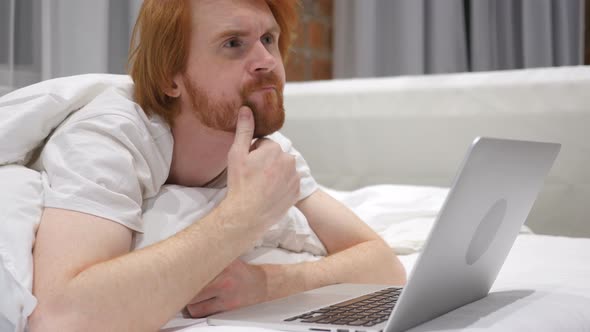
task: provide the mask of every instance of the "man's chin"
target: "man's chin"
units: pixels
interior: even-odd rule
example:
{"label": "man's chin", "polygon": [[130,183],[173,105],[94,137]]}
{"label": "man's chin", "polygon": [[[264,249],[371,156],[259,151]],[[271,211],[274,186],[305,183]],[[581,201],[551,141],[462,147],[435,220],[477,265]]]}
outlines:
{"label": "man's chin", "polygon": [[[267,113],[261,116],[260,114],[254,116],[255,120],[255,130],[254,134],[255,138],[260,138],[271,134],[276,132],[282,128],[284,123],[284,114],[282,110],[278,111],[266,111],[272,113]],[[273,116],[267,116],[272,115]]]}
{"label": "man's chin", "polygon": [[254,134],[255,138],[259,138],[273,134],[281,129],[284,123],[284,118],[275,118],[273,119],[265,119],[263,120],[259,119],[255,121],[255,129]]}
{"label": "man's chin", "polygon": [[254,138],[259,139],[257,138],[262,138],[270,135],[278,131],[281,128],[274,130],[255,130],[253,137]]}

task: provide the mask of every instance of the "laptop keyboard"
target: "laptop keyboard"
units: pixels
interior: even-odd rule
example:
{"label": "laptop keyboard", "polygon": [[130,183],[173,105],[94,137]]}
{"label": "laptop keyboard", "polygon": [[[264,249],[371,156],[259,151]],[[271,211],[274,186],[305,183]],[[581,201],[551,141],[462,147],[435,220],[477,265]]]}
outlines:
{"label": "laptop keyboard", "polygon": [[303,323],[331,324],[336,325],[361,326],[370,327],[382,322],[387,321],[403,288],[388,288],[336,304],[312,311],[293,317],[283,320],[286,321],[297,321]]}

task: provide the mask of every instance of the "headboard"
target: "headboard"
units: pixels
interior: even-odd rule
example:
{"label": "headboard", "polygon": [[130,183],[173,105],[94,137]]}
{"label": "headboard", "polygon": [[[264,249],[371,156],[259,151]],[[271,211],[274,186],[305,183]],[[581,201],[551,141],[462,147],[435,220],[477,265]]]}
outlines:
{"label": "headboard", "polygon": [[285,90],[286,125],[282,131],[307,160],[317,181],[328,187],[348,190],[368,185],[385,183],[398,184],[449,186],[468,147],[476,136],[486,136],[557,142],[562,143],[562,149],[526,223],[537,233],[590,237],[590,66],[568,67],[424,76],[358,79],[295,83],[288,83]]}

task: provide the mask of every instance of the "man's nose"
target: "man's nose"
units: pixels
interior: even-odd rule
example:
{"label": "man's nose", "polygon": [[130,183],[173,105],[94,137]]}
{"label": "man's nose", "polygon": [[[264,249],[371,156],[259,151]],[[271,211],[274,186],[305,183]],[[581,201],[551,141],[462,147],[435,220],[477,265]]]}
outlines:
{"label": "man's nose", "polygon": [[249,71],[253,74],[259,72],[267,72],[271,71],[276,67],[277,63],[276,59],[269,51],[260,40],[254,45],[252,52],[249,67]]}

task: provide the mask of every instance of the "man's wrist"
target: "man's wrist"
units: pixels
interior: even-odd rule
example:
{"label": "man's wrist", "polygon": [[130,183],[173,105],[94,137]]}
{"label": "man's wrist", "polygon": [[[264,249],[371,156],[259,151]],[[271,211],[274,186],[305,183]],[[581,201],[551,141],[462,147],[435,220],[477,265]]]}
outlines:
{"label": "man's wrist", "polygon": [[236,202],[227,198],[220,203],[215,212],[221,222],[221,227],[228,232],[234,232],[246,237],[253,237],[251,242],[254,242],[261,234],[264,230],[258,227],[260,223],[254,221],[255,216],[253,212],[246,208],[243,208]]}
{"label": "man's wrist", "polygon": [[286,264],[282,265],[274,264],[266,264],[261,266],[265,274],[267,298],[266,300],[272,300],[308,290],[307,289],[306,284],[306,272],[305,274],[306,263],[301,263],[297,264]]}

